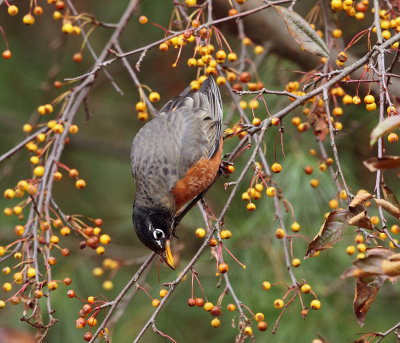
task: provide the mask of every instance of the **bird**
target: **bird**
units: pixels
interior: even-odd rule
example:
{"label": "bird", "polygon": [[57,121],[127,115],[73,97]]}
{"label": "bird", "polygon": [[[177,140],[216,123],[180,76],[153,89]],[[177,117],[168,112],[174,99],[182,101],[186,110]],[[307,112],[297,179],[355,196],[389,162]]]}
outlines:
{"label": "bird", "polygon": [[132,219],[137,236],[144,245],[161,256],[161,260],[174,270],[175,264],[172,256],[170,240],[175,233],[176,219],[190,201],[210,187],[214,181],[220,168],[223,142],[222,135],[222,124],[223,112],[221,96],[218,86],[212,77],[208,77],[202,84],[198,91],[193,91],[190,86],[166,103],[155,117],[141,128],[134,138],[130,155],[132,172],[136,184],[136,188]]}

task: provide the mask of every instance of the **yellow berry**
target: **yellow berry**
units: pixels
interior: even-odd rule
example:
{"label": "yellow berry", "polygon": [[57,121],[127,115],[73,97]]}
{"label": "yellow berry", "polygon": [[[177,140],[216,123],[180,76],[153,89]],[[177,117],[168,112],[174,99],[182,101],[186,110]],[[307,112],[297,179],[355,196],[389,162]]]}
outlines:
{"label": "yellow berry", "polygon": [[335,38],[340,38],[342,35],[342,30],[338,29],[334,29],[332,33],[332,36]]}
{"label": "yellow berry", "polygon": [[251,327],[249,326],[248,326],[244,328],[244,331],[243,331],[246,336],[252,336],[253,332]]}
{"label": "yellow berry", "polygon": [[152,306],[154,307],[158,307],[160,303],[160,300],[158,299],[153,299],[152,302]]}
{"label": "yellow berry", "polygon": [[10,5],[8,8],[8,13],[10,16],[14,16],[18,14],[18,7],[14,5]]}
{"label": "yellow berry", "polygon": [[102,268],[98,267],[97,267],[95,268],[94,268],[92,272],[94,276],[98,277],[102,276],[104,272]]}
{"label": "yellow berry", "polygon": [[27,25],[33,25],[35,21],[35,20],[34,16],[29,13],[27,14],[23,17],[23,23]]}
{"label": "yellow berry", "polygon": [[250,211],[255,211],[256,207],[257,206],[253,203],[248,203],[247,206],[247,210]]}
{"label": "yellow berry", "polygon": [[33,171],[34,175],[38,177],[42,177],[44,174],[45,170],[43,166],[37,166],[39,167],[35,167]]}
{"label": "yellow berry", "polygon": [[214,303],[208,302],[206,302],[203,307],[205,311],[210,312],[214,305],[212,304]]}
{"label": "yellow berry", "polygon": [[32,278],[34,278],[36,274],[36,269],[31,267],[29,269],[28,267],[27,273],[27,277]]}
{"label": "yellow berry", "polygon": [[337,199],[333,199],[329,201],[329,206],[333,209],[337,209],[339,206],[338,200]]}
{"label": "yellow berry", "polygon": [[370,219],[370,220],[373,225],[377,225],[379,222],[379,218],[376,216],[372,216]]}
{"label": "yellow berry", "polygon": [[311,286],[309,284],[305,284],[301,286],[301,292],[305,293],[306,294],[310,293],[311,291]]}
{"label": "yellow berry", "polygon": [[395,224],[396,225],[392,225],[391,228],[391,232],[395,234],[398,234],[400,232],[400,228],[399,226]]}
{"label": "yellow berry", "polygon": [[355,252],[355,246],[351,245],[353,246],[348,246],[346,249],[346,253],[349,255],[353,255]]}
{"label": "yellow berry", "polygon": [[313,310],[319,310],[321,306],[321,304],[319,300],[315,299],[311,301],[310,306]]}
{"label": "yellow berry", "polygon": [[277,173],[281,172],[282,168],[282,167],[278,162],[277,164],[276,162],[272,164],[271,169],[272,172]]}
{"label": "yellow berry", "polygon": [[216,328],[220,326],[220,319],[216,317],[212,319],[211,324],[212,327]]}
{"label": "yellow berry", "polygon": [[391,143],[396,143],[398,141],[398,137],[397,133],[393,133],[393,132],[389,134],[388,137],[388,141]]}
{"label": "yellow berry", "polygon": [[281,299],[276,299],[274,302],[274,306],[276,309],[280,309],[284,307],[284,301]]}
{"label": "yellow berry", "polygon": [[366,95],[364,98],[364,102],[367,104],[370,104],[375,103],[375,99],[374,96],[369,94],[370,95]]}
{"label": "yellow berry", "polygon": [[203,238],[204,237],[206,233],[205,229],[201,228],[197,228],[195,232],[196,237],[201,238]]}
{"label": "yellow berry", "polygon": [[300,259],[299,258],[295,258],[291,260],[293,261],[291,262],[293,267],[299,267],[301,263]]}
{"label": "yellow berry", "polygon": [[3,284],[2,287],[5,292],[10,292],[12,290],[12,286],[11,283],[7,282]]}
{"label": "yellow berry", "polygon": [[258,45],[254,47],[254,52],[257,56],[258,55],[262,54],[264,50],[263,46],[259,45]]}
{"label": "yellow berry", "polygon": [[300,225],[298,222],[294,222],[291,226],[291,230],[294,232],[296,232],[300,231],[301,226]]}
{"label": "yellow berry", "polygon": [[374,103],[368,104],[366,104],[366,108],[368,111],[372,111],[376,110],[377,106],[375,102]]}
{"label": "yellow berry", "polygon": [[154,103],[158,102],[160,100],[160,96],[159,93],[155,92],[151,92],[149,95],[149,100]]}
{"label": "yellow berry", "polygon": [[164,289],[161,289],[159,295],[160,293],[160,297],[163,298],[168,294],[168,290]]}
{"label": "yellow berry", "polygon": [[15,195],[15,191],[12,189],[6,189],[4,192],[4,197],[7,199],[13,199]]}
{"label": "yellow berry", "polygon": [[276,190],[275,188],[271,186],[272,187],[267,187],[266,191],[266,195],[270,197],[272,197],[276,196],[277,192],[276,194]]}
{"label": "yellow berry", "polygon": [[111,280],[107,280],[105,281],[104,281],[102,285],[103,289],[107,290],[111,290],[113,287],[113,282]]}
{"label": "yellow berry", "polygon": [[364,253],[365,252],[367,248],[365,244],[361,243],[360,242],[357,246],[357,250],[361,253]]}

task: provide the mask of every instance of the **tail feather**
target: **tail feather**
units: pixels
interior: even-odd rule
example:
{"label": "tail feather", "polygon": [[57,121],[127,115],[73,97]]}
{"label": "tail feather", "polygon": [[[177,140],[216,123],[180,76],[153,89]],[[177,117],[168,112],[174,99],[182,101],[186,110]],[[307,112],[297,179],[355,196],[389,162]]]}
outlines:
{"label": "tail feather", "polygon": [[[160,113],[162,112],[167,113],[174,110],[179,107],[186,106],[190,103],[190,107],[194,109],[202,109],[209,110],[210,114],[214,121],[222,123],[222,116],[223,116],[221,95],[219,89],[217,85],[212,77],[208,77],[202,84],[200,89],[196,92],[191,91],[191,86],[188,86],[179,96],[175,97],[170,100],[161,108]],[[205,97],[200,95],[204,93]]]}

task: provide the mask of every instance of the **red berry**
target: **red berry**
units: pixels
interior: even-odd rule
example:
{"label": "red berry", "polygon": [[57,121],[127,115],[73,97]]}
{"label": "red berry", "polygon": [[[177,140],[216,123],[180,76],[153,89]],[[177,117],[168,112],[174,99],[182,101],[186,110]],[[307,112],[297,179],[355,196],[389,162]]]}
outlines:
{"label": "red berry", "polygon": [[90,341],[92,339],[92,335],[91,332],[86,332],[83,337],[85,341]]}
{"label": "red berry", "polygon": [[265,321],[261,321],[259,322],[258,323],[258,329],[261,331],[263,331],[267,330],[268,325],[267,324]]}
{"label": "red berry", "polygon": [[249,72],[242,72],[239,77],[240,81],[244,83],[248,83],[251,79],[251,76]]}
{"label": "red berry", "polygon": [[78,63],[82,62],[83,58],[82,53],[78,52],[74,54],[73,57],[73,61],[77,63]]}
{"label": "red berry", "polygon": [[190,307],[194,307],[196,305],[196,301],[195,299],[191,297],[191,298],[188,299],[187,303]]}
{"label": "red berry", "polygon": [[221,314],[221,310],[220,306],[216,305],[215,307],[214,305],[210,312],[212,316],[219,316]]}
{"label": "red berry", "polygon": [[4,50],[2,54],[2,57],[5,59],[10,59],[12,56],[11,51],[7,49],[8,50]]}
{"label": "red berry", "polygon": [[92,309],[91,305],[87,304],[84,304],[82,308],[82,309],[85,313],[89,313],[93,310]]}
{"label": "red berry", "polygon": [[312,174],[313,170],[313,167],[309,166],[306,166],[304,169],[305,173],[308,175]]}
{"label": "red berry", "polygon": [[75,291],[74,290],[70,290],[67,292],[67,296],[70,298],[72,298],[76,296]]}
{"label": "red berry", "polygon": [[204,299],[202,298],[196,298],[196,301],[195,302],[197,307],[202,307],[204,304]]}

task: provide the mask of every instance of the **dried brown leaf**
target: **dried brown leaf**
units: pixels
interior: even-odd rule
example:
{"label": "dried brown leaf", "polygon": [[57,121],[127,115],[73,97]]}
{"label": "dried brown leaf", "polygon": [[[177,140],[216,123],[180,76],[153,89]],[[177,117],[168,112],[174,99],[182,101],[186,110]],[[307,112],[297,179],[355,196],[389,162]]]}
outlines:
{"label": "dried brown leaf", "polygon": [[400,115],[393,115],[381,121],[376,127],[375,127],[371,133],[370,138],[370,145],[371,147],[376,143],[379,138],[388,133],[394,130],[399,127],[400,127]]}
{"label": "dried brown leaf", "polygon": [[368,192],[364,190],[360,190],[352,201],[349,206],[351,208],[355,208],[360,205],[367,200],[371,199],[374,196]]}
{"label": "dried brown leaf", "polygon": [[362,326],[364,325],[365,318],[370,308],[373,303],[379,289],[386,278],[379,276],[368,278],[357,278],[355,292],[354,304],[353,305],[354,309],[359,325]]}
{"label": "dried brown leaf", "polygon": [[389,202],[385,200],[381,199],[374,199],[378,207],[379,206],[380,206],[386,211],[394,217],[400,220],[400,209],[393,205]]}
{"label": "dried brown leaf", "polygon": [[399,276],[400,274],[400,261],[395,261],[383,260],[381,266],[384,273],[388,276]]}
{"label": "dried brown leaf", "polygon": [[274,6],[284,21],[292,38],[305,50],[315,55],[318,55],[324,57],[329,57],[330,53],[325,43],[317,33],[305,19],[301,16],[295,12],[284,7],[278,6]]}
{"label": "dried brown leaf", "polygon": [[389,202],[398,208],[400,208],[400,203],[397,198],[396,196],[390,188],[385,185],[382,188],[385,200]]}
{"label": "dried brown leaf", "polygon": [[374,157],[362,162],[364,165],[369,171],[374,172],[380,169],[389,169],[400,168],[400,157],[398,156],[387,156],[380,158]]}
{"label": "dried brown leaf", "polygon": [[373,230],[374,228],[370,220],[370,218],[368,215],[367,211],[363,211],[361,212],[350,219],[348,223],[350,225],[357,226],[357,227],[366,229]]}
{"label": "dried brown leaf", "polygon": [[314,130],[314,134],[321,140],[319,141],[324,141],[329,131],[328,126],[328,125],[325,120],[326,117],[319,113],[314,111],[311,111],[307,116],[307,122],[312,126]]}

